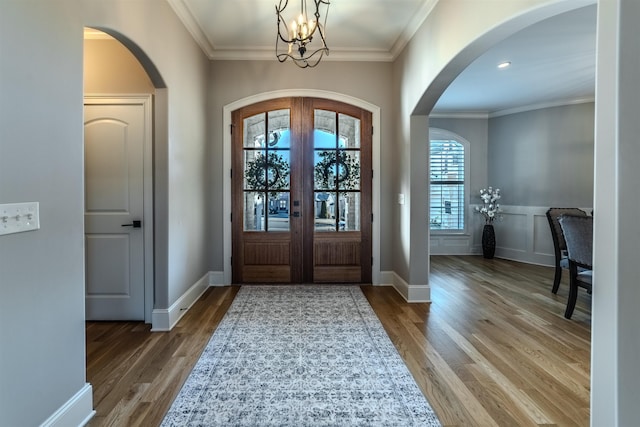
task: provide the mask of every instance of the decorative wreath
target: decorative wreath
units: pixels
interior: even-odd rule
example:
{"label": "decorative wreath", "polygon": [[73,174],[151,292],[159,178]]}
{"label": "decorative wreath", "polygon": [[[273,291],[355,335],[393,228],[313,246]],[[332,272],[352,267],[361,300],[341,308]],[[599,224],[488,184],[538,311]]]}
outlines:
{"label": "decorative wreath", "polygon": [[[247,162],[245,173],[246,182],[249,189],[254,190],[271,190],[284,189],[288,188],[288,179],[290,171],[290,165],[283,156],[273,152],[269,152],[266,156],[264,154],[258,153],[252,161]],[[270,193],[275,196],[275,191]]]}
{"label": "decorative wreath", "polygon": [[342,150],[319,151],[320,160],[315,166],[314,174],[316,182],[320,184],[322,188],[330,189],[335,188],[336,182],[341,190],[350,190],[359,188],[360,172],[360,165],[357,159],[346,152]]}

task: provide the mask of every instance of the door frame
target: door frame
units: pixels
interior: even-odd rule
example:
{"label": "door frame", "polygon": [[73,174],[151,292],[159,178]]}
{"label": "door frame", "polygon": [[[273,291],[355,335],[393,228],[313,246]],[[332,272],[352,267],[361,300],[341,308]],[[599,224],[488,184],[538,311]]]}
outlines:
{"label": "door frame", "polygon": [[154,246],[153,197],[153,132],[152,128],[153,106],[153,95],[147,94],[118,95],[114,94],[85,94],[83,106],[88,104],[93,105],[142,105],[144,110],[143,172],[143,228],[142,226],[144,249],[144,315],[145,323],[151,323],[154,297]]}
{"label": "door frame", "polygon": [[224,178],[223,191],[223,274],[224,284],[229,285],[232,281],[231,257],[232,253],[232,230],[231,223],[232,201],[232,180],[231,176],[232,162],[232,136],[230,131],[232,122],[231,113],[240,108],[256,103],[272,99],[286,97],[308,97],[329,99],[353,105],[371,112],[374,131],[372,137],[372,167],[373,171],[372,190],[372,209],[374,217],[372,225],[372,285],[381,284],[380,263],[380,158],[380,107],[357,98],[348,95],[327,91],[311,89],[294,89],[265,92],[241,99],[224,106],[223,111],[223,174]]}

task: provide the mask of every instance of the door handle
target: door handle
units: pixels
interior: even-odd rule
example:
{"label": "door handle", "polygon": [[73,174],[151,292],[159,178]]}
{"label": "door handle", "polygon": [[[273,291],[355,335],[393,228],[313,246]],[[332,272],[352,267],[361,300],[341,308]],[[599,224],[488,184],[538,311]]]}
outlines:
{"label": "door handle", "polygon": [[141,228],[141,220],[133,220],[132,223],[128,224],[123,224],[120,226],[125,227]]}

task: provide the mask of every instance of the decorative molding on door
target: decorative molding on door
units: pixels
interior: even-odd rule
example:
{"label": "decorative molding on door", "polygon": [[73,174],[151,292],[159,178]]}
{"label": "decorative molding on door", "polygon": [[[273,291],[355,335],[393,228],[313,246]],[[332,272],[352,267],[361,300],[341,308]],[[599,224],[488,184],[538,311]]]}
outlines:
{"label": "decorative molding on door", "polygon": [[92,419],[96,412],[93,408],[93,396],[91,384],[87,383],[70,399],[66,402],[47,419],[39,427],[55,427],[78,426],[84,426]]}
{"label": "decorative molding on door", "polygon": [[[232,207],[232,197],[231,193],[232,183],[230,173],[232,161],[231,157],[232,151],[232,138],[229,131],[232,121],[231,113],[240,108],[267,100],[286,97],[306,97],[321,98],[338,101],[353,105],[368,111],[372,113],[372,123],[375,130],[372,137],[372,166],[374,173],[372,184],[372,209],[375,220],[372,225],[372,254],[373,258],[372,271],[372,284],[380,284],[380,148],[380,107],[357,98],[335,92],[311,89],[289,89],[262,93],[238,100],[223,107],[223,174],[224,178],[223,195],[223,217],[226,221],[231,217]],[[222,283],[231,283],[232,277],[231,261],[232,247],[232,227],[225,223],[223,235],[223,249],[224,275]]]}

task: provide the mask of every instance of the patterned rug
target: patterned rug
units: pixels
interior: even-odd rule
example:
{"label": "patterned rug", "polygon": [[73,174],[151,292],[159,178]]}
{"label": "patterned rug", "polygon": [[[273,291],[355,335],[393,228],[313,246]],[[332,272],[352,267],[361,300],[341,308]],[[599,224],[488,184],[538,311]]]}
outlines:
{"label": "patterned rug", "polygon": [[358,286],[314,286],[243,286],[204,351],[164,419],[162,426],[245,426],[249,427],[274,426],[415,426],[428,427],[441,425]]}

